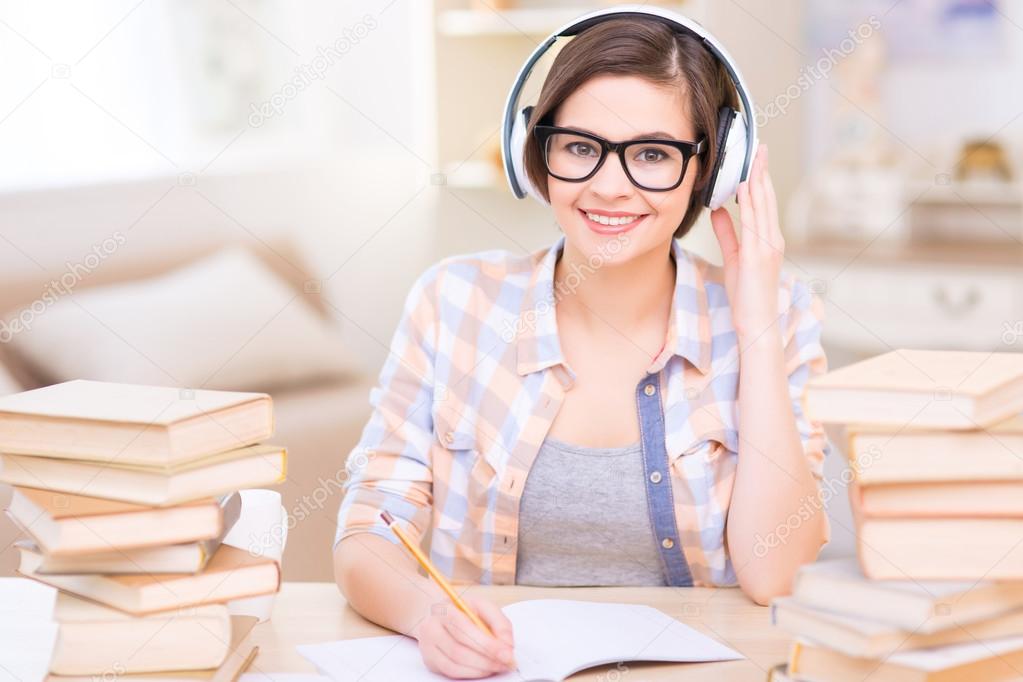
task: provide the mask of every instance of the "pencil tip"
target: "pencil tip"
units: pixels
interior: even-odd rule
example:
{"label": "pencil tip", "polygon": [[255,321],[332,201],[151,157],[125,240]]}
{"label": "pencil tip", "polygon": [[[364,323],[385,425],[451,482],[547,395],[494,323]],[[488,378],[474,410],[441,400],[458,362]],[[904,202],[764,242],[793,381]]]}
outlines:
{"label": "pencil tip", "polygon": [[386,511],[382,511],[381,516],[385,522],[389,525],[393,522],[393,518],[390,514],[390,513]]}

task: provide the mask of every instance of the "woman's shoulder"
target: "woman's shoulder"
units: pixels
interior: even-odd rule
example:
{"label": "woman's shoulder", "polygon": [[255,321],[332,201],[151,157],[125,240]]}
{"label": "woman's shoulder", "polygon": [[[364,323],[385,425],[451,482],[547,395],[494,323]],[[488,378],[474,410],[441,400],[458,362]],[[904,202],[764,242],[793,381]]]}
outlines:
{"label": "woman's shoulder", "polygon": [[491,279],[501,280],[511,277],[529,275],[548,251],[548,246],[534,251],[513,251],[506,249],[490,249],[454,254],[443,258],[434,264],[439,273],[482,280]]}
{"label": "woman's shoulder", "polygon": [[492,306],[496,304],[503,308],[518,310],[517,306],[533,278],[534,273],[549,250],[549,246],[531,251],[513,251],[505,249],[491,249],[453,254],[440,259],[425,269],[413,283],[412,294],[419,292],[440,306],[453,305],[465,310],[484,305]]}

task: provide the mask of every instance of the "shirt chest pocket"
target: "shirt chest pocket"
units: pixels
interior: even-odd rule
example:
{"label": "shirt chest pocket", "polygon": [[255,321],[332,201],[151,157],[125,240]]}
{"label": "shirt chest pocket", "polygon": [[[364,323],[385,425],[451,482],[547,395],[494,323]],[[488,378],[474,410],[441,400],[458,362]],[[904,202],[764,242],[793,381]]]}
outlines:
{"label": "shirt chest pocket", "polygon": [[681,451],[670,457],[672,466],[681,474],[693,475],[695,472],[730,464],[737,453],[737,435],[722,427],[708,427],[697,430],[688,443],[683,443]]}
{"label": "shirt chest pocket", "polygon": [[497,447],[491,441],[480,436],[475,420],[464,418],[450,407],[439,407],[434,414],[435,437],[449,461],[447,484],[453,494],[464,495],[469,507],[485,507],[490,489],[497,484],[497,470],[492,461],[491,447]]}
{"label": "shirt chest pocket", "polygon": [[731,494],[731,486],[737,461],[737,453],[728,448],[728,435],[721,430],[699,434],[683,447],[682,452],[671,460],[671,469],[674,482],[673,493],[676,502],[691,510],[703,530],[714,528],[723,529],[723,517],[726,513]]}

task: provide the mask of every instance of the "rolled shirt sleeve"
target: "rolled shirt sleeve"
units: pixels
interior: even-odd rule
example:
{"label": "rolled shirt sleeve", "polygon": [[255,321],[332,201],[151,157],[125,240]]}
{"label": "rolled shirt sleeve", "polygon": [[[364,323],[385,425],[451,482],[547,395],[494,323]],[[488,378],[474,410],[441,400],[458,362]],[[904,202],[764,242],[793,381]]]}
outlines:
{"label": "rolled shirt sleeve", "polygon": [[431,445],[433,437],[432,413],[436,327],[435,293],[437,265],[428,269],[417,278],[406,297],[401,317],[391,340],[389,352],[380,372],[377,384],[370,390],[369,399],[372,412],[358,443],[348,455],[342,501],[339,508],[334,545],[350,535],[366,532],[381,535],[397,545],[398,541],[379,515],[386,510],[416,543],[421,543],[430,521],[432,506],[432,482]]}

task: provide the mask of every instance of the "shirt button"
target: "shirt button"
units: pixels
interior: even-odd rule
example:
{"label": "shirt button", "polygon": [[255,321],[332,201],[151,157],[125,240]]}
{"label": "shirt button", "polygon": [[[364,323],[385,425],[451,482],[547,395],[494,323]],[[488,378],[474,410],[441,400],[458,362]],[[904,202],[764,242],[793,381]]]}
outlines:
{"label": "shirt button", "polygon": [[454,439],[454,435],[453,432],[449,431],[449,432],[445,433],[444,438],[445,442],[449,444],[453,443]]}
{"label": "shirt button", "polygon": [[655,471],[650,474],[650,480],[654,483],[658,483],[662,480],[662,476],[659,471]]}
{"label": "shirt button", "polygon": [[671,549],[674,545],[673,539],[669,538],[664,538],[661,543],[663,547],[667,549]]}
{"label": "shirt button", "polygon": [[644,391],[645,395],[650,396],[654,395],[656,389],[655,388],[653,384],[647,384],[644,389]]}

